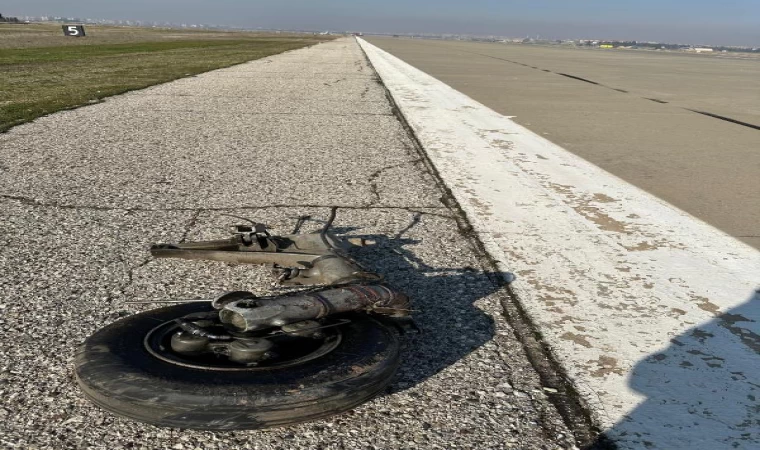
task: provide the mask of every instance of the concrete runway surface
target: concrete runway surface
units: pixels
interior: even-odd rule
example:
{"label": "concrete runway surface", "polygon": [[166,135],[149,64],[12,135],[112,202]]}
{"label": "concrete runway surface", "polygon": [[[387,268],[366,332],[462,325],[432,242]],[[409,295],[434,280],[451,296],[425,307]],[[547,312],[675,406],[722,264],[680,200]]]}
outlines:
{"label": "concrete runway surface", "polygon": [[[457,231],[458,212],[440,201],[444,195],[392,111],[382,86],[354,40],[342,39],[108,99],[103,103],[44,117],[0,136],[0,326],[4,332],[0,352],[0,447],[24,449],[91,449],[466,448],[572,449],[573,438],[561,419],[503,314],[502,303],[510,300],[471,241]],[[96,329],[141,309],[124,301],[201,297],[220,290],[244,289],[267,294],[271,280],[264,268],[209,263],[150,259],[147,249],[151,243],[225,237],[225,225],[236,221],[223,213],[247,216],[269,224],[276,233],[289,232],[301,214],[313,216],[305,228],[317,230],[333,205],[339,207],[336,225],[341,232],[377,238],[380,246],[361,250],[356,256],[411,296],[423,334],[407,345],[401,370],[387,393],[353,411],[330,419],[272,430],[220,433],[161,429],[116,417],[85,401],[72,375],[72,359],[77,346]]]}
{"label": "concrete runway surface", "polygon": [[[369,41],[476,100],[579,156],[755,247],[760,248],[760,85],[760,59],[747,60],[644,51],[615,51],[568,49],[531,46],[371,37]],[[690,111],[705,112],[746,123],[741,125]]]}
{"label": "concrete runway surface", "polygon": [[460,205],[481,242],[500,270],[514,274],[510,287],[535,326],[544,343],[564,369],[595,420],[621,449],[756,449],[760,443],[760,431],[757,375],[760,371],[760,254],[757,250],[607,172],[374,45],[359,41],[431,162]]}

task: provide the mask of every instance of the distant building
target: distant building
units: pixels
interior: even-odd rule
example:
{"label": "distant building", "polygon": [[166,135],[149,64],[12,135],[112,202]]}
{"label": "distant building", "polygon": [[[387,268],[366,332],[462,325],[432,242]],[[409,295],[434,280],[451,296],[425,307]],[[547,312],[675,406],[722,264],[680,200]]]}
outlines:
{"label": "distant building", "polygon": [[714,48],[702,47],[689,47],[687,48],[683,48],[682,50],[690,52],[701,53],[705,53],[714,52]]}

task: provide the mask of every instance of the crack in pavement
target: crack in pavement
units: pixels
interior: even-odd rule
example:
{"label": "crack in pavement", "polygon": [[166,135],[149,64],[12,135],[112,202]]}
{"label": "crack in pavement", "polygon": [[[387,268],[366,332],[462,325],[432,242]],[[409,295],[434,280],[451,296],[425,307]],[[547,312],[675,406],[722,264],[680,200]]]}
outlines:
{"label": "crack in pavement", "polygon": [[395,234],[393,239],[400,239],[403,235],[404,234],[409,231],[416,226],[420,222],[422,215],[421,213],[415,213],[412,218],[409,224],[402,229],[397,233]]}
{"label": "crack in pavement", "polygon": [[202,211],[201,209],[196,209],[190,217],[185,226],[184,230],[180,239],[178,243],[184,243],[193,227],[196,225],[198,218]]}
{"label": "crack in pavement", "polygon": [[[124,294],[125,290],[131,286],[134,282],[135,273],[139,270],[147,265],[155,259],[150,254],[137,264],[133,266],[120,254],[117,254],[117,261],[125,266],[127,279],[126,281],[118,285],[115,290],[108,294],[105,301],[109,304],[113,304],[116,296]],[[195,209],[187,221],[180,238],[178,242],[183,243],[186,241],[187,237],[192,229],[196,224],[198,218],[202,211],[201,209]]]}
{"label": "crack in pavement", "polygon": [[125,266],[127,279],[125,282],[118,284],[115,290],[111,290],[105,299],[106,304],[112,305],[116,297],[123,294],[127,288],[131,286],[134,282],[135,272],[144,267],[152,261],[154,257],[150,256],[145,258],[139,263],[133,267],[120,255],[117,255],[117,261]]}
{"label": "crack in pavement", "polygon": [[369,202],[367,206],[370,207],[375,205],[382,200],[378,187],[376,180],[382,175],[385,171],[401,167],[408,165],[414,165],[418,164],[422,162],[422,158],[417,158],[417,159],[383,167],[378,169],[374,172],[368,177],[368,181],[371,195],[375,198]]}

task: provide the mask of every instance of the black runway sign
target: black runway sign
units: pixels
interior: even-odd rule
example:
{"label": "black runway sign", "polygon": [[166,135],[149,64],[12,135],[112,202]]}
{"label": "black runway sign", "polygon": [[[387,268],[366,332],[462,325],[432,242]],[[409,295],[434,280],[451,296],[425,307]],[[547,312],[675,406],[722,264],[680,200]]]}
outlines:
{"label": "black runway sign", "polygon": [[85,31],[83,25],[63,25],[62,28],[65,36],[81,37],[85,37]]}

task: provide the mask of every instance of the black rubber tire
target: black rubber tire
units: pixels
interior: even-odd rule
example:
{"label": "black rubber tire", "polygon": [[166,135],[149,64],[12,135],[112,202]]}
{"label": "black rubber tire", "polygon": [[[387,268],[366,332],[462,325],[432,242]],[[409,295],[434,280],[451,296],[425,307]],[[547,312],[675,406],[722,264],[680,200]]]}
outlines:
{"label": "black rubber tire", "polygon": [[233,372],[193,369],[166,362],[152,355],[145,349],[143,340],[147,333],[161,323],[195,312],[207,311],[212,308],[206,303],[190,303],[158,309],[126,317],[98,331],[83,344],[76,355],[75,368],[77,380],[85,396],[104,409],[132,419],[158,426],[190,429],[227,430],[264,428],[307,421],[325,417],[351,409],[375,396],[389,384],[399,364],[400,344],[397,330],[364,314],[350,316],[351,322],[341,326],[342,339],[338,347],[326,355],[294,367],[266,370]]}

